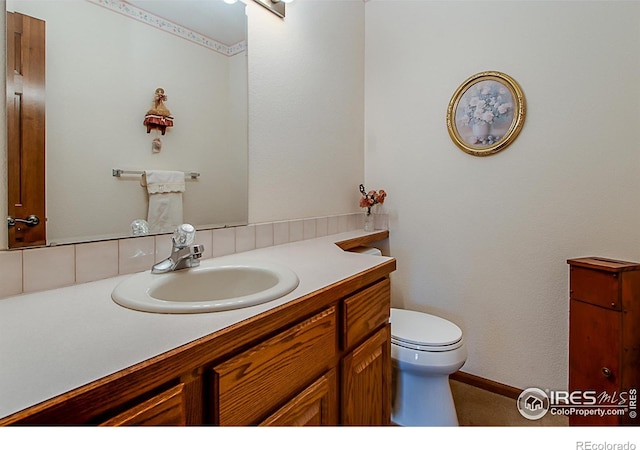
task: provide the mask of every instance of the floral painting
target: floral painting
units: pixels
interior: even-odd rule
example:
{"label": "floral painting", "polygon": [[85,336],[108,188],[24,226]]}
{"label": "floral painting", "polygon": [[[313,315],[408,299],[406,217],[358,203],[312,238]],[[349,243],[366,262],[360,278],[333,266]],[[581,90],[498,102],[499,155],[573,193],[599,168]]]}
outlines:
{"label": "floral painting", "polygon": [[458,146],[469,153],[476,155],[482,155],[494,153],[502,149],[512,141],[522,126],[522,121],[524,117],[524,98],[517,83],[506,75],[499,72],[483,72],[468,79],[456,92],[449,105],[447,121],[450,134]]}
{"label": "floral painting", "polygon": [[494,144],[503,138],[513,119],[513,97],[508,89],[499,82],[492,80],[479,81],[464,93],[459,102],[456,111],[456,121],[458,129],[465,142],[474,145],[485,146]]}

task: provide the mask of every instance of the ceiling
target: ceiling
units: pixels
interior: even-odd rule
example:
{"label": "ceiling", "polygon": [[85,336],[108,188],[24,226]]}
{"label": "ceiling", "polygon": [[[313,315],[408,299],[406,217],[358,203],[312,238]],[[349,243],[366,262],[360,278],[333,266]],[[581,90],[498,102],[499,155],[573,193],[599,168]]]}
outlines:
{"label": "ceiling", "polygon": [[246,39],[246,23],[245,4],[241,2],[229,5],[222,0],[125,0],[129,4],[206,36],[220,43],[230,46]]}

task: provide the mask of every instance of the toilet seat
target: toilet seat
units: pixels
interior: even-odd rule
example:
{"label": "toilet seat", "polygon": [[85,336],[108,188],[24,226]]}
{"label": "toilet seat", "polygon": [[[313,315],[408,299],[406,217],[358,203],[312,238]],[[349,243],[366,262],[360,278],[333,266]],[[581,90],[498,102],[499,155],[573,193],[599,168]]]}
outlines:
{"label": "toilet seat", "polygon": [[439,352],[451,351],[461,347],[463,344],[462,330],[455,324],[445,319],[430,314],[414,311],[391,308],[391,315],[390,319],[391,327],[391,342],[402,347],[420,351]]}

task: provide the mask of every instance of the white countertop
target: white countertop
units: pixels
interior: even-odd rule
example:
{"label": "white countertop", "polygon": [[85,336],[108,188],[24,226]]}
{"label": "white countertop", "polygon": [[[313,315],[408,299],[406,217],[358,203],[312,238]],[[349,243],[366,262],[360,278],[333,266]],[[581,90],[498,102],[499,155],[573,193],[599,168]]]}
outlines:
{"label": "white countertop", "polygon": [[369,234],[360,230],[339,234],[215,258],[216,261],[233,263],[248,259],[279,262],[293,269],[301,280],[299,286],[288,295],[264,304],[231,311],[193,314],[160,314],[134,311],[118,305],[111,299],[111,292],[116,285],[133,274],[52,290],[0,299],[0,418],[4,417],[138,363],[342,280],[376,266],[391,258],[345,252],[334,243]]}

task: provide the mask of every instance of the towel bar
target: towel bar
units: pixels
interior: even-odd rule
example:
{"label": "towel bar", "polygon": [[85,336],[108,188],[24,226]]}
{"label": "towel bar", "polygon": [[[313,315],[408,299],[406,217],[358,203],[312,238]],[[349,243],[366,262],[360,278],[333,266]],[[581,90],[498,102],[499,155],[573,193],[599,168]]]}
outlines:
{"label": "towel bar", "polygon": [[[120,177],[123,175],[127,174],[136,175],[140,175],[144,174],[145,171],[141,170],[133,170],[119,169],[115,168],[117,169],[112,169],[112,176],[116,177]],[[192,179],[196,179],[200,176],[200,172],[183,172],[185,173],[185,177],[188,177]]]}

